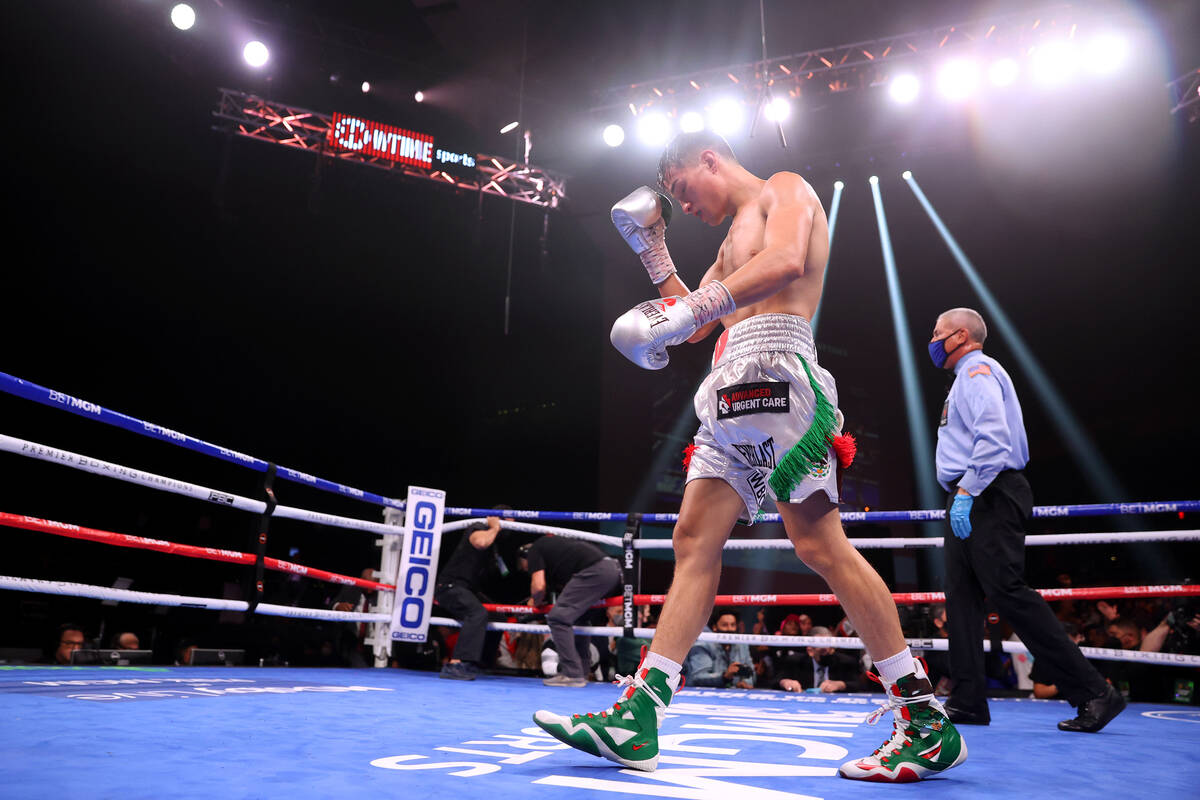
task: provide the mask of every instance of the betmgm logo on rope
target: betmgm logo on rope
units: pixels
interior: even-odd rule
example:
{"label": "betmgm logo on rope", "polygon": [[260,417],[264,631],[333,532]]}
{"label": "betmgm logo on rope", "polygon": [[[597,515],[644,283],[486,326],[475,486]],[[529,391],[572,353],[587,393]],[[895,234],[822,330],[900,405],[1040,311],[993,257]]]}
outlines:
{"label": "betmgm logo on rope", "polygon": [[403,547],[391,622],[392,640],[426,642],[431,612],[441,539],[445,498],[445,491],[409,486],[407,500]]}

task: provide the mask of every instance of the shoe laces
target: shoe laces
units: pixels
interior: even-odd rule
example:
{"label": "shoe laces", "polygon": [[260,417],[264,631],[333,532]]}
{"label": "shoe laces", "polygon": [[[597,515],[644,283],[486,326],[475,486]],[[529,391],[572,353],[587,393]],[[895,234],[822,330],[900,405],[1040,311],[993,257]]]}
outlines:
{"label": "shoe laces", "polygon": [[[593,717],[600,717],[604,718],[608,717],[610,713],[621,711],[621,700],[619,700],[611,706],[596,712],[591,712],[580,714],[574,714],[572,718]],[[627,687],[631,685],[644,688],[644,681],[634,675],[624,676],[618,674],[612,682],[617,685],[623,687]],[[645,691],[653,697],[653,692]]]}
{"label": "shoe laces", "polygon": [[666,704],[647,686],[644,679],[636,673],[635,674],[626,676],[616,675],[613,683],[623,688],[632,686],[645,692],[659,708],[665,708]]}
{"label": "shoe laces", "polygon": [[922,703],[941,711],[941,705],[936,700],[934,694],[923,694],[910,697],[902,697],[892,694],[891,687],[887,687],[888,693],[885,702],[869,714],[866,721],[870,725],[875,725],[885,713],[892,710],[894,717],[892,734],[873,754],[883,762],[902,748],[911,745],[913,733],[919,728],[905,712],[906,706]]}

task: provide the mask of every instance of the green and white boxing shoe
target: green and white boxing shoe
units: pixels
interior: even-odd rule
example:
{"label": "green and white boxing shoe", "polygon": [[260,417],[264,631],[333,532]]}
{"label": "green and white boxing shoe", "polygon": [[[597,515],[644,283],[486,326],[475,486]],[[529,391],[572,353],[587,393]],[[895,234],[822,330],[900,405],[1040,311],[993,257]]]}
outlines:
{"label": "green and white boxing shoe", "polygon": [[867,721],[872,725],[888,710],[895,712],[892,736],[869,756],[844,763],[839,770],[840,776],[850,779],[881,782],[914,782],[961,764],[967,758],[967,746],[946,715],[943,707],[934,697],[932,687],[927,679],[909,674],[888,688],[888,702],[870,716]]}
{"label": "green and white boxing shoe", "polygon": [[608,759],[626,767],[646,771],[656,770],[658,760],[658,731],[675,690],[666,673],[656,668],[639,667],[634,676],[619,676],[617,683],[628,687],[614,706],[599,712],[562,716],[543,710],[536,711],[532,718],[536,724],[557,739],[581,751]]}

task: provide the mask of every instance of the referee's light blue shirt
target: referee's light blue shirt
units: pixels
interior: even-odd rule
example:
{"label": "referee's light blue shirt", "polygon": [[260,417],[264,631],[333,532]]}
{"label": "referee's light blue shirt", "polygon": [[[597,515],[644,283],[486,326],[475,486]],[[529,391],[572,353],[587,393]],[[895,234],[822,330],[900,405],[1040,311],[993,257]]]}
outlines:
{"label": "referee's light blue shirt", "polygon": [[955,379],[947,396],[938,430],[936,457],[937,478],[942,487],[951,493],[959,487],[977,497],[1003,469],[1023,469],[1029,460],[1028,445],[1021,408],[1010,376],[997,361],[977,350],[964,355],[954,367]]}

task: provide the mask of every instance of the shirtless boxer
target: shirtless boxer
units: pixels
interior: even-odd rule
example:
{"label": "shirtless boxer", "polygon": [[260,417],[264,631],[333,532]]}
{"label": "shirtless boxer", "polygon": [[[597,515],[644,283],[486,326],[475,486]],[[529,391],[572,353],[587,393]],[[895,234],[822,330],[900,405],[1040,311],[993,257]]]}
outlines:
{"label": "shirtless boxer", "polygon": [[796,173],[778,172],[765,181],[744,169],[722,137],[703,132],[678,135],[659,160],[659,183],[691,214],[713,227],[733,218],[715,261],[692,292],[679,277],[665,246],[664,232],[670,216],[670,199],[644,186],[613,206],[613,223],[641,259],[662,299],[643,302],[616,320],[610,336],[615,347],[640,367],[659,370],[668,363],[667,347],[705,339],[720,322],[726,328],[715,348],[712,371],[694,398],[699,422],[673,543],[676,560],[674,576],[650,649],[615,705],[595,714],[564,716],[538,710],[533,720],[556,738],[576,748],[636,769],[654,771],[658,758],[658,729],[679,683],[680,666],[712,610],[719,579],[723,546],[738,519],[753,521],[769,488],[798,557],[827,581],[865,644],[884,682],[894,720],[892,736],[871,755],[842,764],[840,774],[847,778],[888,782],[914,781],[963,762],[968,749],[938,703],[923,669],[908,650],[887,585],[845,537],[837,505],[837,455],[831,445],[842,427],[834,379],[818,365],[810,325],[821,295],[829,246],[826,215],[813,189]]}

